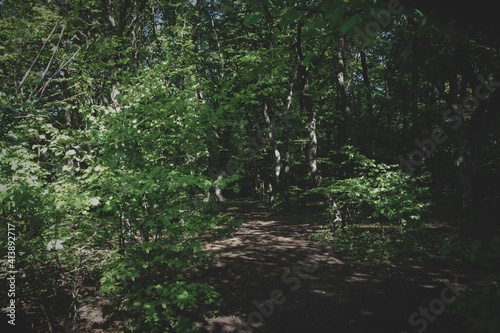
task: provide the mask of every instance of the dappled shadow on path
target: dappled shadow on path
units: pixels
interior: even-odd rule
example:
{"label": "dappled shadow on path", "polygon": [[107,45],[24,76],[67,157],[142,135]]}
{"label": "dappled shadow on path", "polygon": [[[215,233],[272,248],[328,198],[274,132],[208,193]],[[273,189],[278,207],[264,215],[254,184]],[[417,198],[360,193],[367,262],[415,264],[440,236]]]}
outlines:
{"label": "dappled shadow on path", "polygon": [[[214,286],[226,301],[214,316],[196,324],[204,332],[354,332],[416,332],[426,324],[426,332],[463,332],[463,318],[455,314],[445,312],[417,324],[409,325],[409,316],[436,299],[440,299],[447,282],[457,278],[459,288],[476,283],[480,277],[459,267],[445,266],[440,262],[426,261],[425,267],[412,264],[410,259],[390,265],[377,265],[349,260],[345,253],[339,253],[334,246],[323,244],[311,238],[311,233],[319,232],[319,228],[311,223],[315,219],[314,209],[306,207],[298,214],[284,214],[279,217],[269,217],[267,211],[247,201],[240,201],[230,208],[228,214],[243,220],[243,225],[232,237],[209,244],[206,248],[219,256],[219,262],[197,272],[198,279]],[[276,299],[277,294],[282,295],[276,304],[266,300]],[[454,294],[444,293],[449,298]]]}

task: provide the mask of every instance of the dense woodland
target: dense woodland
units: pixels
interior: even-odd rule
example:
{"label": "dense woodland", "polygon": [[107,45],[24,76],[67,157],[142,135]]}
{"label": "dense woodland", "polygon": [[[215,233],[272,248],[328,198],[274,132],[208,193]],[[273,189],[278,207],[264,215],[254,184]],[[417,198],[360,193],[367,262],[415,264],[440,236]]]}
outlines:
{"label": "dense woodland", "polygon": [[[211,314],[222,302],[217,286],[188,278],[194,269],[212,265],[215,260],[204,245],[236,233],[242,221],[226,214],[234,201],[244,198],[265,204],[272,214],[299,212],[304,207],[315,207],[316,221],[323,231],[315,235],[318,243],[337,242],[341,249],[355,249],[355,260],[381,263],[416,251],[484,270],[484,287],[463,294],[447,311],[462,313],[471,332],[499,332],[500,235],[498,226],[500,171],[500,41],[492,20],[495,8],[477,10],[478,3],[432,6],[430,2],[341,0],[283,1],[135,0],[1,0],[0,5],[0,198],[3,312],[14,298],[16,326],[28,323],[40,332],[72,332],[84,326],[76,308],[99,296],[110,317],[121,325],[106,331],[165,332],[190,332],[195,321]],[[13,270],[15,278],[15,298],[8,291]],[[430,227],[448,226],[439,232]]]}

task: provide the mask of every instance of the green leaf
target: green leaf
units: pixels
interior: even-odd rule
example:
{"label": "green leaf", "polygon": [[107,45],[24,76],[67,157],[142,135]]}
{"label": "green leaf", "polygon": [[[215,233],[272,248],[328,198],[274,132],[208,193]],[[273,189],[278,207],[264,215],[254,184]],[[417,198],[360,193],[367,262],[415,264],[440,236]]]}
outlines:
{"label": "green leaf", "polygon": [[290,8],[285,12],[284,16],[287,21],[292,22],[296,20],[300,15],[300,13],[294,8]]}
{"label": "green leaf", "polygon": [[302,65],[308,67],[311,63],[311,61],[313,57],[313,53],[309,53],[301,62]]}
{"label": "green leaf", "polygon": [[274,4],[271,0],[265,0],[266,3],[272,8],[276,8]]}
{"label": "green leaf", "polygon": [[359,19],[361,15],[360,14],[356,14],[350,18],[349,19],[347,22],[342,25],[341,30],[344,34],[345,33],[357,24],[358,20]]}
{"label": "green leaf", "polygon": [[258,14],[253,14],[246,17],[245,18],[243,22],[245,26],[250,26],[256,23],[260,20],[260,15]]}
{"label": "green leaf", "polygon": [[415,13],[421,17],[424,17],[424,15],[420,10],[416,9],[415,8]]}
{"label": "green leaf", "polygon": [[413,46],[413,40],[410,40],[402,54],[402,56],[404,59],[408,59],[412,50]]}

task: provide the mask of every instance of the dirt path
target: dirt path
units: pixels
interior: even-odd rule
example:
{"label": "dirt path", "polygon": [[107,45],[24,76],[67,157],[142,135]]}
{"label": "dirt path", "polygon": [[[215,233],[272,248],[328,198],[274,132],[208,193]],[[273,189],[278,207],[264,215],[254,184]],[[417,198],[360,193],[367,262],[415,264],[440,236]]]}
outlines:
{"label": "dirt path", "polygon": [[[219,309],[214,318],[206,318],[205,322],[197,324],[203,332],[330,332],[352,333],[397,332],[443,332],[464,332],[462,316],[444,311],[445,301],[454,298],[453,290],[449,290],[446,283],[457,279],[459,288],[454,291],[459,294],[461,287],[470,286],[480,279],[480,275],[474,274],[452,264],[446,265],[438,261],[426,261],[425,267],[412,264],[410,258],[390,269],[385,265],[374,265],[352,261],[332,247],[327,247],[311,238],[311,233],[320,230],[310,224],[315,218],[313,209],[305,208],[298,214],[282,214],[278,217],[268,217],[266,209],[260,208],[248,201],[240,201],[228,210],[230,214],[243,220],[243,224],[233,237],[210,244],[207,249],[218,254],[220,262],[199,273],[201,279],[215,286],[225,300],[225,304]],[[409,315],[433,306],[431,313],[415,315],[412,327],[409,322]]]}

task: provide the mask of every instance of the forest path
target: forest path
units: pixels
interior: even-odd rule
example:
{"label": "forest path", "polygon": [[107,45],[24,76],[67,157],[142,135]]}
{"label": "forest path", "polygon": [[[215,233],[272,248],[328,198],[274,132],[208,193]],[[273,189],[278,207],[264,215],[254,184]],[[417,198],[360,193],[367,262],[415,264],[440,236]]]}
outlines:
{"label": "forest path", "polygon": [[[218,255],[219,262],[200,272],[200,279],[216,287],[226,302],[211,318],[206,318],[203,323],[196,323],[202,332],[274,332],[278,333],[309,332],[369,333],[384,332],[415,332],[424,326],[422,321],[413,327],[409,323],[408,319],[411,314],[418,311],[420,306],[428,307],[431,301],[440,299],[447,282],[457,279],[459,286],[474,284],[481,277],[452,263],[444,265],[442,261],[426,260],[424,264],[413,264],[411,257],[403,262],[378,265],[350,260],[334,248],[326,246],[311,237],[311,233],[320,231],[319,227],[311,225],[318,211],[311,207],[305,207],[298,213],[282,213],[277,216],[268,216],[268,210],[250,201],[241,200],[233,204],[228,210],[228,214],[243,220],[243,224],[232,237],[209,244],[207,248]],[[463,332],[463,318],[455,314],[445,312],[431,318],[425,332]],[[277,301],[272,306],[269,300],[273,298]],[[449,291],[445,296],[454,297]],[[423,318],[419,315],[415,320]]]}

